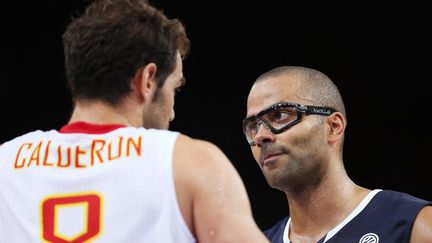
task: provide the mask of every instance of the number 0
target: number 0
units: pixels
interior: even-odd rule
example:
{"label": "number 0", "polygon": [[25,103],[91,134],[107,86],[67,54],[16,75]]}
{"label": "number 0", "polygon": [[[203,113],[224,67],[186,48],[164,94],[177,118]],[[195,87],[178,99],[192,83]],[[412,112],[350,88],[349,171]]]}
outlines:
{"label": "number 0", "polygon": [[[42,238],[46,241],[54,243],[81,243],[95,238],[101,230],[101,197],[95,193],[87,193],[89,194],[69,195],[52,195],[42,201],[41,208],[42,234]],[[82,205],[85,209],[83,227],[84,225],[84,231],[77,234],[71,237],[67,237],[58,232],[59,216],[56,210],[60,207],[68,207],[75,206],[78,205]]]}

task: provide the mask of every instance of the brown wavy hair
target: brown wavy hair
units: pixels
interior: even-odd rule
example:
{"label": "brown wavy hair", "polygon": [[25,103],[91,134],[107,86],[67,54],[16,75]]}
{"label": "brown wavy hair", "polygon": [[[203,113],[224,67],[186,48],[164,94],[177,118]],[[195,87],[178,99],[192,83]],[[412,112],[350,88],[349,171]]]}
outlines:
{"label": "brown wavy hair", "polygon": [[101,99],[111,104],[117,104],[130,90],[130,82],[139,68],[154,62],[157,66],[156,78],[158,83],[158,87],[162,87],[170,73],[174,71],[177,51],[185,58],[189,50],[190,42],[186,34],[184,26],[179,19],[168,19],[162,11],[157,9],[144,0],[97,0],[88,6],[81,16],[72,20],[63,35],[63,44],[64,48],[66,77],[74,100],[81,99],[88,100]]}

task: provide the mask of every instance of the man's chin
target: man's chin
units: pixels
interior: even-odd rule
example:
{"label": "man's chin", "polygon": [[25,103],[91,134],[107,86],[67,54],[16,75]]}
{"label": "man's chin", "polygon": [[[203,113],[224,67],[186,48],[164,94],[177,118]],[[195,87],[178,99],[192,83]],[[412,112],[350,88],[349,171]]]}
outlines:
{"label": "man's chin", "polygon": [[264,175],[268,185],[272,188],[283,190],[280,188],[284,188],[286,185],[286,180],[285,180],[279,176],[274,174],[267,173],[265,174]]}

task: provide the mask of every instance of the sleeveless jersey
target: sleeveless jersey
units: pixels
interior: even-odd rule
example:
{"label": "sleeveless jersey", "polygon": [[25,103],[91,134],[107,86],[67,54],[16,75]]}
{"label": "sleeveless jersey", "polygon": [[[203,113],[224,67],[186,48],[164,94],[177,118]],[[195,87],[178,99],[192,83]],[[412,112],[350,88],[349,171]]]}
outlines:
{"label": "sleeveless jersey", "polygon": [[[327,233],[318,243],[403,243],[409,243],[412,229],[415,219],[418,213],[423,207],[432,205],[432,203],[412,196],[405,193],[387,190],[375,190],[370,192],[350,215],[336,227]],[[264,232],[269,240],[273,243],[289,243],[288,236],[290,222],[290,218],[286,217],[269,229]]]}
{"label": "sleeveless jersey", "polygon": [[128,127],[97,125],[85,123],[74,123],[63,128],[64,133],[53,130],[45,132],[37,131],[18,137],[0,146],[0,243],[61,242],[72,242],[76,243],[89,242],[95,243],[99,242],[168,243],[187,243],[195,241],[182,216],[177,200],[174,183],[172,165],[173,149],[178,133],[160,130]]}

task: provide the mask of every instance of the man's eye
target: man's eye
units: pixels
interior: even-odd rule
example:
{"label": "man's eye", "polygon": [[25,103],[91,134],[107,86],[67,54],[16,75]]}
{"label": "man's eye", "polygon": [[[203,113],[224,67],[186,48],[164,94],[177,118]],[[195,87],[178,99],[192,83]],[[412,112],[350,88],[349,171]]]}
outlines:
{"label": "man's eye", "polygon": [[289,117],[290,115],[291,117],[291,112],[287,111],[281,111],[277,112],[277,115],[276,115],[278,119],[285,119]]}
{"label": "man's eye", "polygon": [[292,114],[290,111],[286,111],[282,110],[281,111],[277,111],[273,112],[270,118],[272,122],[283,122],[290,119]]}

